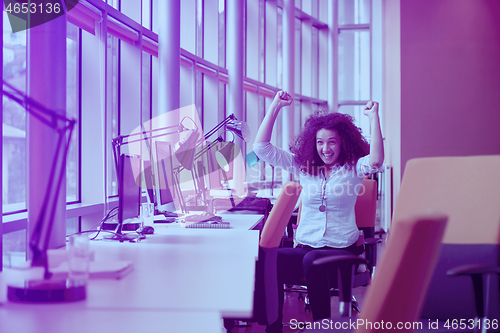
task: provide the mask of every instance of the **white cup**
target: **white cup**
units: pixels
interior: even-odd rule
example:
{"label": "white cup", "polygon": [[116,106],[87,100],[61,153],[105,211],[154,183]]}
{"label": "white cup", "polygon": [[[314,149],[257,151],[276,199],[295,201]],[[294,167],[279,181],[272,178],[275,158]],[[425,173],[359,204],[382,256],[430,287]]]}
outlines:
{"label": "white cup", "polygon": [[153,226],[154,222],[154,204],[150,203],[142,203],[141,208],[141,215],[142,221],[144,226]]}
{"label": "white cup", "polygon": [[89,240],[88,235],[84,234],[82,235],[73,235],[69,237],[68,259],[69,267],[69,278],[75,280],[87,281],[89,277],[90,252],[89,247]]}

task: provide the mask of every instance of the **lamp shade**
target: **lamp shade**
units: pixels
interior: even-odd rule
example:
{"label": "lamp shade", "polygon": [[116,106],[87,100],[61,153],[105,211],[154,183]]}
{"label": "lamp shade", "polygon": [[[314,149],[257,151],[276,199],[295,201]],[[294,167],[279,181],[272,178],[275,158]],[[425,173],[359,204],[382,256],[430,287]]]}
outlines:
{"label": "lamp shade", "polygon": [[260,162],[260,160],[256,154],[252,151],[246,155],[246,162],[248,166],[249,167],[251,168],[256,165]]}
{"label": "lamp shade", "polygon": [[196,147],[196,143],[199,135],[198,131],[194,130],[190,130],[186,132],[186,136],[182,139],[175,145],[174,152],[175,155],[180,164],[187,170],[192,170],[194,166],[194,159]]}
{"label": "lamp shade", "polygon": [[250,129],[247,123],[245,122],[240,121],[236,120],[232,120],[226,124],[226,129],[232,132],[243,140],[243,141],[248,142],[251,140],[251,134]]}
{"label": "lamp shade", "polygon": [[240,150],[240,149],[237,145],[232,142],[227,142],[225,146],[215,153],[217,161],[219,165],[225,172],[229,172],[229,163],[233,161],[235,157],[239,154]]}

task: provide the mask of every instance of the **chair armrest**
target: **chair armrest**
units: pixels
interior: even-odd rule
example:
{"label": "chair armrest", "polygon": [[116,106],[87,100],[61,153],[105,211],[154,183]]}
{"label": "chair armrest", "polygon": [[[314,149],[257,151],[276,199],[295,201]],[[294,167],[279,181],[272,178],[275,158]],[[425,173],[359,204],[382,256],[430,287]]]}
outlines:
{"label": "chair armrest", "polygon": [[[496,266],[476,264],[470,264],[468,265],[464,265],[453,268],[447,271],[447,276],[461,276],[465,275],[471,277],[473,285],[475,302],[476,313],[479,318],[483,318],[485,315],[485,308],[486,308],[483,295],[485,291],[483,284],[483,274],[500,274],[500,266]],[[490,294],[489,293],[489,283],[486,284],[486,295]]]}
{"label": "chair armrest", "polygon": [[485,274],[489,274],[493,273],[500,274],[500,266],[483,265],[477,264],[472,264],[470,265],[464,265],[456,267],[453,268],[447,271],[447,275],[451,276],[468,275]]}
{"label": "chair armrest", "polygon": [[313,261],[313,265],[317,266],[320,265],[333,265],[340,268],[347,266],[348,267],[359,264],[368,264],[367,260],[358,256],[352,255],[342,255],[338,256],[330,256],[319,258]]}
{"label": "chair armrest", "polygon": [[367,238],[366,240],[365,238],[365,243],[363,244],[368,245],[374,245],[381,242],[381,239],[379,238]]}
{"label": "chair armrest", "polygon": [[379,238],[367,238],[364,243],[365,247],[365,258],[366,258],[368,262],[367,266],[371,276],[373,275],[374,269],[377,263],[377,244],[383,241]]}

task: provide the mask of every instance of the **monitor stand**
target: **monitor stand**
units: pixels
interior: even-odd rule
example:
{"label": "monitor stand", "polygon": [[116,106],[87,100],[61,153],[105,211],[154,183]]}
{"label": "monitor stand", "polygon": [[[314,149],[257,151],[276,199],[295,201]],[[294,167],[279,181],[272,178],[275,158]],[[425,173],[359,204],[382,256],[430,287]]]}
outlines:
{"label": "monitor stand", "polygon": [[179,214],[175,213],[176,212],[165,211],[158,214],[158,215],[162,214],[163,215],[166,217],[179,217]]}
{"label": "monitor stand", "polygon": [[145,239],[145,236],[137,233],[124,233],[126,234],[120,233],[122,234],[114,234],[110,236],[105,236],[104,239],[109,240],[113,240],[121,242],[127,241],[130,242],[135,242],[141,239]]}
{"label": "monitor stand", "polygon": [[[124,222],[122,226],[122,230],[125,231],[134,231],[141,227],[142,223],[138,221],[137,222],[137,218],[135,222],[134,220],[128,222]],[[107,230],[112,231],[116,230],[118,226],[118,222],[116,221],[111,221],[107,222],[103,222],[101,226],[102,230]]]}
{"label": "monitor stand", "polygon": [[[115,222],[114,229],[110,229],[115,232],[108,236],[104,236],[104,239],[120,241],[120,242],[127,241],[134,242],[145,237],[141,234],[134,232],[142,226],[142,223],[137,219],[130,219],[123,222],[120,227],[119,222]],[[123,231],[130,231],[127,233],[123,233]]]}

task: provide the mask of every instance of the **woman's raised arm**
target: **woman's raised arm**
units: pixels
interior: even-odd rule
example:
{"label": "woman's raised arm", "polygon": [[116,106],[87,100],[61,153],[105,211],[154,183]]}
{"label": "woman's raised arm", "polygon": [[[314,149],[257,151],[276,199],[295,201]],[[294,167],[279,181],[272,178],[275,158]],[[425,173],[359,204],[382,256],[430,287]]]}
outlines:
{"label": "woman's raised arm", "polygon": [[371,135],[370,152],[369,163],[372,168],[379,168],[382,166],[384,159],[384,151],[383,142],[380,125],[380,121],[378,112],[379,102],[369,101],[366,105],[363,113],[369,117]]}
{"label": "woman's raised arm", "polygon": [[268,110],[258,131],[255,139],[255,143],[264,142],[268,142],[271,140],[272,130],[277,116],[282,107],[290,106],[293,100],[291,96],[285,91],[279,91],[276,95]]}

